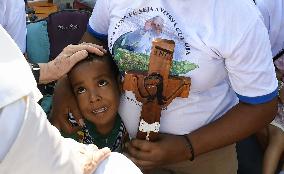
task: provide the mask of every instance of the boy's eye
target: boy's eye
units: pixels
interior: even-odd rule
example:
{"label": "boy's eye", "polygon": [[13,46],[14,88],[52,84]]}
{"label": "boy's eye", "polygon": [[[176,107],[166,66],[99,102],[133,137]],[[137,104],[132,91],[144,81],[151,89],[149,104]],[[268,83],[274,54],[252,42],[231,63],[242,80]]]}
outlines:
{"label": "boy's eye", "polygon": [[104,80],[100,80],[99,82],[98,80],[98,85],[99,87],[106,86],[108,83],[108,81]]}
{"label": "boy's eye", "polygon": [[78,93],[76,94],[81,94],[87,91],[86,90],[84,87],[78,87],[76,91]]}

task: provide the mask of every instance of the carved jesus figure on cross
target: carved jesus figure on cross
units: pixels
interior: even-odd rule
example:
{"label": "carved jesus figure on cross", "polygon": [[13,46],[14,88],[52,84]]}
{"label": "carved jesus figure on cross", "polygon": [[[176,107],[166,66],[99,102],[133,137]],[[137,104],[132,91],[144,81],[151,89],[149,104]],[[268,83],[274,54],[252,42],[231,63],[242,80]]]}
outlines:
{"label": "carved jesus figure on cross", "polygon": [[170,40],[162,39],[157,39],[153,41],[150,57],[148,72],[140,72],[130,71],[126,72],[125,77],[123,84],[123,90],[131,91],[135,94],[136,100],[142,103],[142,108],[137,136],[138,139],[144,139],[154,141],[157,139],[160,125],[161,110],[170,104],[174,98],[179,97],[188,97],[189,93],[190,84],[191,82],[189,77],[170,76],[170,69],[172,65],[174,49],[175,45],[174,41]]}

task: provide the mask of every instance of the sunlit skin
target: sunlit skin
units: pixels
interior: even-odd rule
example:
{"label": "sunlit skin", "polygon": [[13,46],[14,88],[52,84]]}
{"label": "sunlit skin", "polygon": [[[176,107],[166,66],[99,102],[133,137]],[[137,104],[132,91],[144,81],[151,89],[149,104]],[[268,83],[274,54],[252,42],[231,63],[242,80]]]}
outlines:
{"label": "sunlit skin", "polygon": [[97,131],[104,135],[110,132],[114,125],[117,112],[119,104],[119,90],[118,81],[107,62],[107,61],[94,60],[90,62],[84,62],[72,69],[69,75],[69,79],[78,104],[80,110],[84,118],[96,125]]}

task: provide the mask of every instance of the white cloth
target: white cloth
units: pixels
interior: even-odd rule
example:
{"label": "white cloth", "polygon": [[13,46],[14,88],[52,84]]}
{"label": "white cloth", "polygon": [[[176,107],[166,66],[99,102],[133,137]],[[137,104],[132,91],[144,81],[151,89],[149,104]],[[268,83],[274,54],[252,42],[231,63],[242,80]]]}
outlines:
{"label": "white cloth", "polygon": [[26,17],[24,0],[1,0],[0,3],[0,26],[1,24],[6,31],[7,31],[17,44],[20,49],[21,49],[22,53],[24,53],[26,49],[26,32],[27,34],[26,25]]}
{"label": "white cloth", "polygon": [[[10,174],[11,173],[67,173],[82,173],[82,168],[79,168],[79,162],[77,162],[73,151],[69,149],[80,143],[70,143],[61,137],[60,134],[56,128],[50,125],[46,118],[46,116],[40,107],[36,102],[41,95],[36,87],[36,83],[28,64],[21,52],[7,32],[0,25],[0,50],[1,54],[0,61],[0,82],[1,80],[0,93],[1,125],[12,128],[12,130],[7,129],[5,130],[1,129],[1,134],[4,140],[8,140],[1,142],[4,148],[0,148],[2,154],[4,154],[4,157],[0,164],[0,173]],[[19,115],[13,117],[13,115],[18,113]],[[14,120],[9,121],[9,117]],[[6,149],[7,145],[11,148]],[[20,126],[21,127],[11,127],[14,126]],[[25,96],[26,101],[23,100]]]}
{"label": "white cloth", "polygon": [[94,174],[142,174],[142,173],[128,158],[121,154],[116,152],[112,152],[112,153],[107,159],[102,162],[96,170]]}
{"label": "white cloth", "polygon": [[263,17],[265,25],[267,27],[270,39],[272,52],[273,56],[275,56],[280,50],[284,48],[284,1],[282,0],[256,0],[256,4],[260,11]]}
{"label": "white cloth", "polygon": [[1,109],[0,110],[0,132],[3,136],[1,137],[0,146],[0,162],[2,161],[8,152],[10,148],[14,142],[18,134],[22,124],[25,112],[25,104],[23,100],[19,100]]}
{"label": "white cloth", "polygon": [[[59,131],[49,123],[44,112],[39,105],[28,97],[26,102],[25,100],[25,111],[23,116],[24,120],[19,133],[15,141],[11,147],[3,160],[0,164],[0,173],[11,174],[24,174],[28,173],[33,174],[43,173],[41,174],[62,173],[71,173],[78,174],[83,173],[83,171],[78,160],[75,152],[76,147],[78,143],[74,142],[70,139],[65,139],[61,137]],[[7,108],[8,115],[14,114],[14,110]],[[1,117],[5,117],[3,114]]]}
{"label": "white cloth", "polygon": [[[183,134],[188,133],[217,119],[237,103],[239,99],[244,102],[255,104],[263,103],[269,101],[277,95],[277,83],[273,65],[268,34],[259,12],[252,1],[244,0],[199,0],[186,1],[182,0],[157,0],[153,1],[143,0],[132,1],[128,0],[97,0],[93,13],[89,21],[88,31],[96,37],[108,39],[109,47],[118,63],[120,70],[126,70],[128,66],[132,70],[140,69],[151,48],[151,41],[156,37],[174,40],[176,44],[174,56],[174,67],[172,72],[178,75],[190,77],[192,81],[189,98],[176,98],[162,113],[160,131],[173,134]],[[141,108],[141,104],[137,102],[132,92],[128,91],[122,97],[119,112],[130,134],[133,138],[137,131]],[[129,58],[131,63],[125,64]],[[133,53],[137,56],[128,56]]]}

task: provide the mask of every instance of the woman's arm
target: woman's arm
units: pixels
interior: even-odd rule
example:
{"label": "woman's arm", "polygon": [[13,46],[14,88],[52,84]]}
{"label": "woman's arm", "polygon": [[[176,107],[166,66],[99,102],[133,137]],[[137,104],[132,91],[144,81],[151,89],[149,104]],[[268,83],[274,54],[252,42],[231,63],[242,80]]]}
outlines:
{"label": "woman's arm", "polygon": [[194,147],[195,153],[197,155],[208,152],[214,149],[222,147],[233,143],[250,135],[254,133],[268,124],[272,121],[277,112],[277,99],[275,98],[271,101],[266,103],[254,105],[241,102],[228,111],[224,116],[214,122],[191,133],[188,136],[191,140]]}
{"label": "woman's arm", "polygon": [[[271,101],[263,104],[253,105],[240,102],[219,119],[203,127],[202,127],[187,135],[191,142],[194,150],[194,155],[197,156],[202,154],[225,146],[233,143],[254,133],[272,121],[272,120],[276,114],[277,108],[277,99],[275,98]],[[191,159],[192,155],[183,136],[178,136],[165,134],[161,134],[158,141],[152,142],[135,139],[128,144],[127,144],[129,156],[137,165],[145,169],[148,169],[162,165],[170,164]]]}

